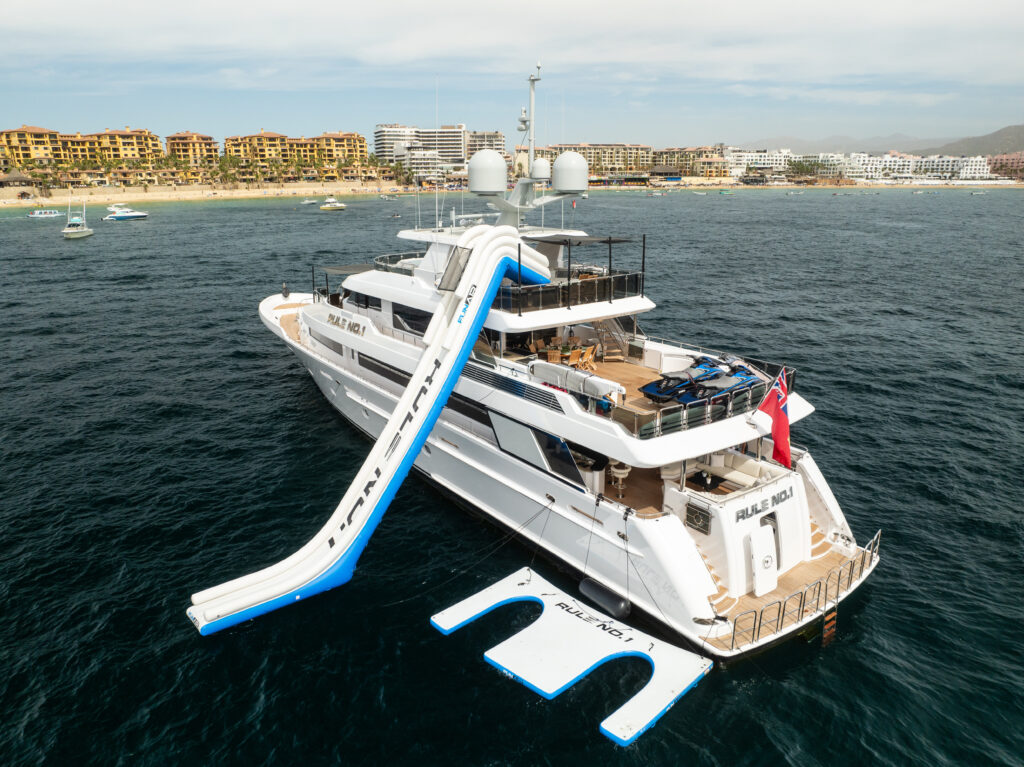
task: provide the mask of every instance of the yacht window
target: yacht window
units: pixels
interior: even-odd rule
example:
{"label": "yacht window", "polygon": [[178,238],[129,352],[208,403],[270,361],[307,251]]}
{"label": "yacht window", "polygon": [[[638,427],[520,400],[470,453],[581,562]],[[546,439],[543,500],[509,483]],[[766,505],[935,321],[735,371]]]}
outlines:
{"label": "yacht window", "polygon": [[566,443],[558,437],[530,427],[492,411],[489,415],[498,443],[502,450],[515,456],[541,469],[555,474],[580,485],[584,483]]}
{"label": "yacht window", "polygon": [[584,483],[569,448],[562,439],[550,434],[536,430],[533,430],[553,472],[582,485]]}
{"label": "yacht window", "polygon": [[471,351],[471,359],[474,361],[492,368],[496,368],[497,366],[493,351],[485,330],[482,329]]}
{"label": "yacht window", "polygon": [[393,325],[397,329],[413,333],[422,336],[425,332],[433,315],[427,312],[400,304],[392,302]]}
{"label": "yacht window", "polygon": [[366,310],[381,310],[381,299],[377,297],[364,294],[354,291],[349,292],[346,299],[353,306]]}
{"label": "yacht window", "polygon": [[360,353],[358,356],[358,362],[360,366],[386,379],[406,387],[411,377],[408,373],[378,360],[365,354]]}
{"label": "yacht window", "polygon": [[[471,400],[452,391],[449,397],[446,407],[489,428],[491,424],[486,408]],[[411,375],[397,368],[365,354],[358,354],[358,362],[361,367],[404,387],[408,385]]]}
{"label": "yacht window", "polygon": [[325,336],[317,331],[310,328],[309,333],[311,337],[323,345],[342,356],[344,355],[344,346],[336,341]]}

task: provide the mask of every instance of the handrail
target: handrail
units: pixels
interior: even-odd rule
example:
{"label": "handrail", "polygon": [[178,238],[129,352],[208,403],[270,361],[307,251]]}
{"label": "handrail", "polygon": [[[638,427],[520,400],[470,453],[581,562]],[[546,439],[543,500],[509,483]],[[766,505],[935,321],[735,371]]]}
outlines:
{"label": "handrail", "polygon": [[757,634],[755,641],[759,641],[761,632],[765,624],[765,611],[772,607],[776,608],[775,612],[774,625],[772,631],[773,634],[777,634],[779,629],[779,624],[781,617],[781,610],[782,604],[780,600],[776,600],[764,606],[763,606],[760,612],[760,616]]}
{"label": "handrail", "polygon": [[755,610],[748,610],[736,617],[733,622],[733,629],[731,649],[736,649],[736,637],[740,621],[747,615],[751,615],[754,619],[754,623],[750,630],[751,637],[750,641],[754,641],[753,636],[758,624],[758,612]]}
{"label": "handrail", "polygon": [[399,262],[412,258],[421,258],[425,256],[426,251],[408,251],[404,252],[387,254],[376,256],[373,260],[375,270],[390,272],[411,272],[413,267],[406,265],[398,266]]}
{"label": "handrail", "polygon": [[802,589],[786,597],[782,604],[782,615],[779,629],[784,628],[787,616],[792,612],[788,608],[790,600],[796,598],[797,604],[795,614],[794,622],[799,622],[803,614],[805,591]]}
{"label": "handrail", "polygon": [[[823,576],[781,600],[776,600],[765,605],[760,610],[751,609],[737,615],[733,622],[731,650],[759,642],[766,623],[771,626],[770,635],[777,635],[786,625],[787,616],[795,616],[790,626],[811,620],[820,613],[827,611],[831,605],[837,605],[843,593],[851,591],[855,582],[859,583],[865,576],[865,557],[867,557],[867,568],[878,558],[881,530],[863,547],[859,547],[860,553],[848,558]],[[753,615],[753,622],[749,630],[740,628],[740,622]],[[798,602],[795,610],[789,607],[791,600]],[[859,564],[856,577],[852,575]],[[743,639],[747,633],[749,638]]]}
{"label": "handrail", "polygon": [[[759,404],[753,396],[747,397],[753,387],[723,394],[697,402],[677,405],[650,412],[640,412],[627,407],[617,405],[612,407],[609,414],[613,421],[620,424],[630,435],[643,439],[649,439],[713,423],[754,410]],[[740,397],[742,404],[735,404]]]}
{"label": "handrail", "polygon": [[511,312],[527,312],[589,304],[642,295],[642,272],[616,272],[610,275],[595,275],[589,278],[572,281],[530,286],[510,285],[500,289],[492,305],[495,310]]}

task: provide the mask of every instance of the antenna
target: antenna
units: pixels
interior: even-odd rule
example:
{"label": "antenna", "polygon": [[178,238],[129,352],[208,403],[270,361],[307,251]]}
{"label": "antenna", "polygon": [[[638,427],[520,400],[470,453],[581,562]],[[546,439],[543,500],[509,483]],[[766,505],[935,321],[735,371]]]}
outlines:
{"label": "antenna", "polygon": [[435,152],[438,157],[438,166],[435,166],[434,181],[435,211],[435,228],[442,229],[441,224],[438,200],[438,176],[440,171],[439,164],[440,159],[439,155],[440,137],[438,96],[439,84],[439,78],[435,75],[435,138],[434,142],[435,148]]}
{"label": "antenna", "polygon": [[[529,165],[528,172],[532,174],[535,151],[535,122],[534,118],[535,110],[535,84],[541,80],[540,73],[541,66],[539,61],[536,66],[537,71],[535,75],[531,75],[528,79],[530,86],[529,116],[528,119],[529,130],[528,147],[529,145],[528,159]],[[522,123],[522,116],[519,121]]]}

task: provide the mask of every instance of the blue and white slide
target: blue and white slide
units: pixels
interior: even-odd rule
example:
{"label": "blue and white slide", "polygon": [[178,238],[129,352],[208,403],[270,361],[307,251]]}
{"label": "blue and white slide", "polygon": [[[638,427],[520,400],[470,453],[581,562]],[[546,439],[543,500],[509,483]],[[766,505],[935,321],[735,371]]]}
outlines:
{"label": "blue and white slide", "polygon": [[210,634],[350,581],[359,557],[412,466],[456,384],[504,277],[518,278],[520,249],[522,281],[533,285],[550,282],[547,258],[522,242],[513,226],[480,225],[465,231],[451,257],[456,260],[469,252],[454,290],[442,290],[442,300],[424,335],[425,350],[406,390],[358,474],[325,526],[301,549],[275,565],[194,594],[187,614],[203,636]]}

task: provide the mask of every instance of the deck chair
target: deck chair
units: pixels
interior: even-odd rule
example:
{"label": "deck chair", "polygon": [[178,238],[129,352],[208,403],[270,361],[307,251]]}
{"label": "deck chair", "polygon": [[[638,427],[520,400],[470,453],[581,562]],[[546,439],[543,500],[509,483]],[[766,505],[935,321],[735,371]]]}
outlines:
{"label": "deck chair", "polygon": [[544,350],[547,346],[543,338],[538,338],[535,343],[538,350]]}
{"label": "deck chair", "polygon": [[533,354],[537,354],[537,347],[535,343],[531,342],[528,346],[529,351]]}
{"label": "deck chair", "polygon": [[582,350],[578,349],[573,349],[570,353],[569,359],[567,364],[572,367],[578,367],[580,362],[581,354],[582,356]]}
{"label": "deck chair", "polygon": [[570,336],[568,340],[571,346],[572,345],[578,346],[581,345],[581,338],[577,336]]}
{"label": "deck chair", "polygon": [[555,349],[547,349],[547,361],[552,363],[561,364],[561,354],[559,350]]}
{"label": "deck chair", "polygon": [[581,369],[593,372],[596,371],[596,365],[595,360],[597,345],[593,345],[586,348],[581,358],[579,367]]}

